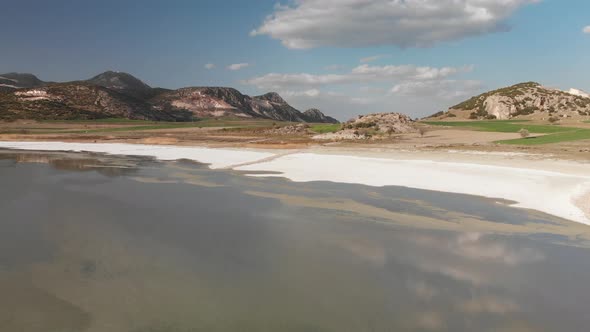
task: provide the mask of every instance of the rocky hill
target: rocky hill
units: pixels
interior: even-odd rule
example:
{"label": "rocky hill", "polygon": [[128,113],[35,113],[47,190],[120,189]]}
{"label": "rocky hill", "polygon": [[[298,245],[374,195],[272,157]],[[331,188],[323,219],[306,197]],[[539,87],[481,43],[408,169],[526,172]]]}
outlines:
{"label": "rocky hill", "polygon": [[62,83],[52,83],[44,82],[30,74],[0,74],[0,120],[10,120],[23,118],[32,119],[87,119],[117,117],[137,119],[173,121],[189,121],[195,118],[228,117],[256,118],[298,122],[332,122],[336,120],[326,116],[319,111],[311,113],[303,113],[292,107],[276,93],[270,93],[254,97],[247,96],[232,88],[218,87],[193,87],[170,90],[151,87],[140,80],[127,73],[108,71],[85,81]]}
{"label": "rocky hill", "polygon": [[303,114],[308,122],[329,123],[337,124],[339,121],[329,116],[324,115],[320,110],[313,108],[305,111]]}
{"label": "rocky hill", "polygon": [[323,140],[351,140],[374,139],[383,139],[395,134],[411,133],[417,131],[414,121],[407,115],[399,113],[372,113],[374,114],[362,115],[343,123],[341,129],[335,132],[331,133],[322,134],[314,136],[314,139]]}
{"label": "rocky hill", "polygon": [[28,89],[19,89],[9,93],[0,94],[0,119],[5,120],[27,119],[44,120],[48,119],[57,120],[91,119],[104,118],[120,118],[171,121],[187,121],[192,118],[189,112],[180,110],[156,112],[149,103],[104,87],[90,84],[78,83],[63,83]]}
{"label": "rocky hill", "polygon": [[107,88],[139,98],[148,98],[153,96],[153,89],[148,85],[131,75],[126,73],[110,71],[107,71],[88,80],[86,82]]}
{"label": "rocky hill", "polygon": [[473,97],[468,100],[450,108],[448,112],[440,112],[431,117],[440,119],[447,118],[492,119],[542,119],[554,121],[564,118],[585,118],[590,116],[590,99],[584,92],[574,89],[567,92],[542,86],[534,82],[527,82],[487,92],[478,96]]}
{"label": "rocky hill", "polygon": [[11,91],[16,89],[25,88],[30,88],[42,86],[47,84],[36,77],[36,76],[31,74],[17,73],[13,73],[0,74],[0,88],[4,91]]}

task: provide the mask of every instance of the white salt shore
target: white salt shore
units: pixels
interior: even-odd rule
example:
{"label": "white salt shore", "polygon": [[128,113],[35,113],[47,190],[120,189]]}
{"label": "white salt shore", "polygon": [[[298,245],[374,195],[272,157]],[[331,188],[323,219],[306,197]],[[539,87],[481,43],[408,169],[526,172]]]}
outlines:
{"label": "white salt shore", "polygon": [[232,167],[236,170],[278,172],[282,174],[255,174],[251,176],[281,176],[297,182],[318,181],[327,181],[375,186],[403,186],[412,188],[504,199],[517,202],[515,206],[536,210],[581,223],[590,224],[590,217],[583,211],[588,211],[590,203],[590,167],[578,164],[575,172],[570,171],[571,167],[554,167],[548,170],[537,167],[525,167],[507,159],[506,165],[489,165],[478,162],[455,162],[419,159],[405,155],[404,159],[387,157],[372,158],[349,155],[339,155],[315,153],[296,153],[285,155],[258,151],[153,145],[97,143],[25,142],[0,142],[0,148],[48,151],[80,151],[99,152],[122,155],[151,156],[163,160],[189,159],[209,164],[211,168],[223,168]]}

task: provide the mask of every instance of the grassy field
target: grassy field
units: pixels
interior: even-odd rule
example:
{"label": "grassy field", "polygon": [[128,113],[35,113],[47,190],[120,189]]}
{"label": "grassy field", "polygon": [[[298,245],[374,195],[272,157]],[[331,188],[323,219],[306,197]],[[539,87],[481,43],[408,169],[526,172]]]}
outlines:
{"label": "grassy field", "polygon": [[497,143],[503,144],[520,145],[537,145],[557,143],[564,142],[582,140],[590,139],[590,129],[581,129],[577,130],[557,133],[543,136],[524,138],[519,139],[498,141]]}
{"label": "grassy field", "polygon": [[495,143],[517,145],[538,145],[590,139],[590,129],[571,127],[556,125],[544,125],[530,124],[525,120],[494,120],[490,121],[474,121],[452,122],[423,122],[430,125],[471,128],[477,130],[492,132],[516,133],[523,128],[534,134],[547,134],[542,136],[498,141]]}
{"label": "grassy field", "polygon": [[271,127],[274,122],[270,120],[249,120],[228,118],[226,119],[203,119],[192,122],[160,122],[139,120],[119,119],[76,120],[62,121],[44,121],[45,123],[58,124],[74,124],[87,125],[96,124],[119,125],[114,127],[79,129],[61,131],[60,133],[101,133],[116,132],[141,131],[186,128],[205,128],[209,127],[232,128],[246,128]]}
{"label": "grassy field", "polygon": [[44,123],[69,123],[90,124],[128,124],[151,123],[157,123],[156,121],[140,120],[135,120],[123,118],[103,118],[105,119],[82,120],[43,120],[39,122]]}
{"label": "grassy field", "polygon": [[430,125],[433,125],[471,128],[477,130],[493,132],[515,133],[521,129],[525,129],[532,133],[547,134],[578,130],[578,128],[569,127],[565,127],[558,125],[542,125],[528,124],[526,120],[494,120],[490,121],[469,121],[447,122],[423,122]]}
{"label": "grassy field", "polygon": [[320,134],[327,133],[332,133],[337,131],[341,129],[341,124],[315,124],[317,125],[312,125],[310,129],[315,132]]}

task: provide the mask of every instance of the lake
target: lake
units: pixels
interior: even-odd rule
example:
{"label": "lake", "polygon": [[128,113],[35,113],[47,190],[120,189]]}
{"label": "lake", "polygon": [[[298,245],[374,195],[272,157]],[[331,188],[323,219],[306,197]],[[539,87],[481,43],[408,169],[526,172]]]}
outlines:
{"label": "lake", "polygon": [[537,212],[509,207],[508,202],[477,197],[395,187],[375,187],[324,182],[296,183],[284,179],[249,177],[236,171],[214,170],[190,161],[160,162],[148,158],[66,153],[40,153],[0,150],[0,331],[23,332],[83,332],[311,331],[585,331],[589,325],[590,286],[590,227]]}

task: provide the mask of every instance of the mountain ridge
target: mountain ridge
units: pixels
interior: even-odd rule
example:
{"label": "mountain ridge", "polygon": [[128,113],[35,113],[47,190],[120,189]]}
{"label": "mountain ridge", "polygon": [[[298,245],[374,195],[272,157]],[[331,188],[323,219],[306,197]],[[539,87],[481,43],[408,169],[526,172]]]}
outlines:
{"label": "mountain ridge", "polygon": [[246,118],[255,118],[297,122],[329,122],[336,119],[320,114],[307,115],[291,106],[277,92],[271,92],[258,96],[250,97],[231,87],[187,87],[174,90],[152,87],[130,74],[122,72],[107,71],[86,80],[58,83],[42,81],[32,74],[22,74],[16,73],[0,74],[0,119],[11,120],[22,118],[35,119],[83,119],[100,118],[116,116],[132,119],[175,121],[190,121],[196,118],[223,117],[228,116]]}

